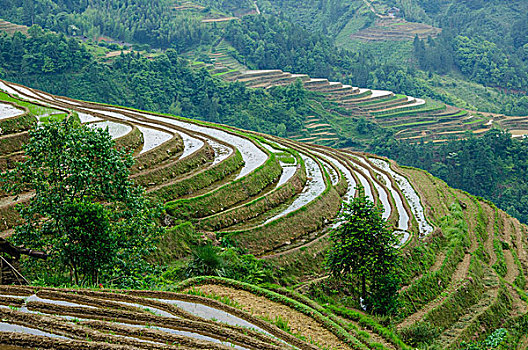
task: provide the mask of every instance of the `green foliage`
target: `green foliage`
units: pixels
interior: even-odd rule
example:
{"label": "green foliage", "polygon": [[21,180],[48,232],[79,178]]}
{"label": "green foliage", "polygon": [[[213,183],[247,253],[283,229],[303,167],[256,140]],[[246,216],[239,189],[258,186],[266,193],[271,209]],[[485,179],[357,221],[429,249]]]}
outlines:
{"label": "green foliage", "polygon": [[190,222],[185,222],[181,223],[178,223],[169,228],[166,229],[162,237],[160,237],[156,250],[150,255],[149,260],[159,265],[170,265],[179,260],[189,256],[192,252],[192,247],[199,245],[201,242],[201,236],[196,230]]}
{"label": "green foliage", "polygon": [[85,126],[76,127],[66,122],[43,124],[31,131],[29,142],[24,148],[26,160],[15,169],[1,175],[5,189],[14,194],[30,191],[35,191],[29,203],[18,208],[24,223],[17,227],[13,239],[15,243],[49,252],[51,257],[51,265],[56,267],[55,275],[59,276],[69,271],[76,284],[92,284],[118,276],[122,278],[140,273],[145,255],[152,249],[153,239],[162,232],[154,220],[160,215],[160,208],[143,199],[143,190],[134,186],[128,178],[133,161],[130,155],[116,150],[108,132],[99,129],[93,130]]}
{"label": "green foliage", "polygon": [[277,315],[273,321],[274,324],[281,329],[287,332],[291,332],[291,329],[289,325],[288,326],[288,321],[287,319],[283,319],[280,315],[278,317]]}
{"label": "green foliage", "polygon": [[[207,25],[201,23],[201,18],[192,17],[185,13],[169,10],[173,2],[166,0],[151,1],[147,0],[138,0],[131,2],[120,0],[71,1],[51,0],[35,0],[31,1],[17,0],[1,0],[0,5],[0,17],[11,21],[29,26],[37,24],[50,30],[74,36],[86,37],[90,39],[111,41],[118,40],[122,42],[145,44],[155,47],[167,48],[172,47],[178,50],[183,50],[199,45],[213,42]],[[53,61],[47,61],[51,70],[55,66]]]}
{"label": "green foliage", "polygon": [[496,263],[492,266],[495,271],[502,277],[505,277],[507,273],[508,268],[505,261],[505,257],[504,255],[503,248],[500,241],[496,239],[494,239],[493,244],[493,248],[496,254],[497,258],[497,259]]}
{"label": "green foliage", "polygon": [[187,278],[197,276],[218,276],[237,280],[248,283],[257,284],[265,282],[273,282],[277,277],[272,265],[265,261],[257,259],[252,255],[241,255],[233,248],[224,249],[208,244],[196,246],[193,250],[191,258],[185,270],[185,274]]}
{"label": "green foliage", "polygon": [[99,203],[86,202],[81,199],[76,198],[70,203],[65,203],[62,212],[63,218],[61,224],[64,232],[54,244],[56,247],[60,247],[57,253],[63,266],[71,266],[76,276],[76,281],[78,281],[78,276],[88,276],[93,283],[96,283],[99,272],[111,263],[118,247],[117,236],[113,235],[110,225],[109,213],[105,210],[104,206]]}
{"label": "green foliage", "polygon": [[408,344],[415,347],[431,344],[438,335],[438,331],[436,327],[428,322],[417,322],[409,327],[401,330],[399,334],[403,341]]}
{"label": "green foliage", "polygon": [[496,330],[492,333],[484,340],[480,342],[472,342],[468,343],[464,342],[460,345],[463,350],[477,350],[500,349],[507,349],[505,340],[508,335],[508,330],[501,328]]}
{"label": "green foliage", "polygon": [[[344,203],[343,213],[340,218],[340,226],[333,230],[330,237],[333,247],[328,251],[327,264],[331,274],[335,277],[354,280],[360,285],[362,298],[370,311],[381,314],[390,314],[395,312],[397,308],[397,292],[399,288],[400,279],[397,268],[400,258],[396,248],[397,240],[381,215],[381,210],[374,205],[364,194],[363,188],[357,187],[360,194],[349,203]],[[367,283],[369,287],[369,292],[367,295]]]}

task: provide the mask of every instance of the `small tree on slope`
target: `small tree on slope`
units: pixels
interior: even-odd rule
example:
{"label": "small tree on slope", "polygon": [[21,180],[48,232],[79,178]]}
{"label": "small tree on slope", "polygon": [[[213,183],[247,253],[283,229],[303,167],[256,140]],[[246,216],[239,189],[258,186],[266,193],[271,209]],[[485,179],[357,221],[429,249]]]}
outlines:
{"label": "small tree on slope", "polygon": [[18,208],[24,223],[17,227],[13,238],[17,244],[49,251],[57,276],[68,272],[76,284],[98,283],[102,272],[121,279],[132,271],[138,272],[144,257],[153,246],[153,239],[161,231],[154,219],[161,213],[159,207],[150,205],[143,195],[143,190],[133,185],[129,178],[129,169],[133,162],[132,156],[115,149],[115,144],[106,130],[97,129],[93,130],[85,126],[74,126],[70,121],[39,126],[30,132],[30,139],[24,150],[26,158],[17,168],[2,175],[5,188],[14,194],[32,192],[31,200]]}
{"label": "small tree on slope", "polygon": [[332,245],[327,257],[327,265],[332,276],[336,278],[355,282],[359,285],[360,293],[364,303],[369,311],[379,314],[391,314],[397,309],[397,293],[400,281],[397,268],[400,260],[399,254],[396,248],[397,240],[383,218],[381,209],[366,197],[362,187],[358,187],[359,195],[349,203],[344,203],[343,211],[339,219],[340,225],[331,232],[330,237]]}

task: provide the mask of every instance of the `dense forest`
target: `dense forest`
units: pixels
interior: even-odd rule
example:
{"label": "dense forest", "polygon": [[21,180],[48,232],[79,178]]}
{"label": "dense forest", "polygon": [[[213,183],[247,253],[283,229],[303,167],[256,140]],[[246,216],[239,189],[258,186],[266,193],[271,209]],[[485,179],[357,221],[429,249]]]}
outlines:
{"label": "dense forest", "polygon": [[98,62],[86,48],[75,39],[44,31],[37,26],[30,28],[28,36],[18,33],[12,36],[0,35],[0,68],[2,77],[54,93],[80,99],[132,106],[137,108],[183,115],[194,118],[223,123],[267,133],[285,135],[285,132],[296,132],[302,125],[302,120],[308,109],[302,85],[295,84],[285,87],[276,87],[268,91],[248,89],[241,83],[227,83],[211,76],[206,69],[192,69],[188,61],[183,59],[172,48],[154,59],[146,58],[137,53],[118,56],[111,65]]}
{"label": "dense forest", "polygon": [[198,45],[211,43],[213,36],[210,28],[201,23],[200,19],[170,10],[171,1],[163,0],[154,1],[142,0],[131,1],[117,0],[50,1],[42,0],[0,0],[0,17],[7,20],[29,26],[37,24],[47,29],[70,35],[84,36],[94,39],[103,36],[129,43],[136,43],[145,44],[158,48],[172,48],[182,51]]}
{"label": "dense forest", "polygon": [[[391,6],[399,6],[406,20],[427,23],[443,28],[441,36],[435,39],[415,40],[406,58],[392,57],[392,49],[369,44],[345,49],[339,47],[336,39],[342,31],[359,30],[373,25],[377,17],[362,1],[329,0],[321,1],[312,0],[300,3],[292,0],[256,1],[265,16],[245,16],[226,27],[202,23],[200,19],[211,14],[251,13],[253,4],[248,0],[196,1],[203,7],[192,11],[174,11],[175,2],[167,0],[146,1],[100,0],[69,1],[61,0],[12,1],[0,0],[0,18],[29,26],[36,24],[53,31],[83,38],[115,40],[125,43],[164,49],[172,48],[181,53],[213,46],[224,36],[236,49],[235,57],[252,68],[279,69],[337,80],[356,86],[390,90],[419,97],[427,97],[468,108],[515,115],[528,115],[528,99],[525,95],[528,88],[528,48],[527,3],[516,0],[505,7],[502,2],[494,0],[483,5],[483,1],[418,1],[388,0],[377,3],[377,8],[385,10]],[[449,76],[456,90],[461,83],[472,82],[497,89],[484,104],[482,100],[487,93],[482,91],[479,102],[468,96],[461,98],[437,87],[441,76]],[[464,93],[469,94],[467,86]]]}

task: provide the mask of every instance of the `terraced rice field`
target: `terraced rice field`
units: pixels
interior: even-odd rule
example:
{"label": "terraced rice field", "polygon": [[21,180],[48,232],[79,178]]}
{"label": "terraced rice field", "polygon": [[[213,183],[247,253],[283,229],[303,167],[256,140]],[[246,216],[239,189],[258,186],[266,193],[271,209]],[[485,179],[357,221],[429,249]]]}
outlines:
{"label": "terraced rice field", "polygon": [[378,19],[374,25],[350,35],[350,40],[371,41],[384,41],[413,40],[416,35],[418,35],[420,39],[426,39],[430,36],[435,38],[441,31],[441,29],[426,24],[420,23],[407,22],[402,19],[385,19]]}
{"label": "terraced rice field", "polygon": [[[365,89],[317,78],[312,78],[304,74],[294,74],[277,70],[249,70],[229,55],[229,44],[222,40],[216,52],[209,55],[215,64],[209,66],[213,75],[228,81],[240,81],[252,88],[268,88],[273,86],[290,84],[299,79],[304,83],[305,88],[311,91],[323,94],[328,100],[334,113],[339,113],[339,109],[344,109],[352,117],[365,117],[385,128],[392,128],[397,138],[411,142],[426,140],[441,142],[451,138],[464,138],[468,130],[477,135],[497,126],[512,130],[521,130],[526,122],[525,118],[512,119],[500,118],[488,115],[475,117],[467,112],[444,104],[403,95],[397,95],[390,91]],[[334,147],[342,140],[336,131],[339,127],[313,116],[307,116],[304,127],[298,134],[289,136],[294,140]],[[393,27],[405,27],[400,24]]]}
{"label": "terraced rice field", "polygon": [[14,106],[10,104],[4,103],[0,103],[0,119],[6,119],[15,117],[21,115],[25,113],[25,111]]}
{"label": "terraced rice field", "polygon": [[0,19],[0,32],[5,32],[10,35],[14,34],[16,32],[21,32],[25,34],[27,33],[28,27],[23,25],[19,25],[6,21]]}
{"label": "terraced rice field", "polygon": [[[497,209],[448,186],[421,170],[399,167],[393,162],[372,155],[339,150],[188,119],[58,97],[8,82],[1,82],[0,88],[25,100],[22,114],[12,114],[16,104],[0,110],[0,123],[24,120],[24,128],[9,131],[0,136],[0,166],[3,170],[22,157],[21,146],[27,139],[27,130],[36,123],[36,117],[28,113],[34,104],[50,105],[73,118],[76,111],[81,122],[101,128],[108,127],[118,146],[130,149],[136,160],[131,177],[147,189],[148,195],[163,202],[169,215],[189,220],[204,234],[214,233],[220,240],[235,243],[257,257],[271,261],[302,282],[315,283],[321,280],[323,260],[330,229],[337,225],[334,220],[342,209],[342,200],[357,196],[356,185],[362,183],[367,196],[383,207],[383,214],[399,239],[407,263],[415,267],[404,280],[401,315],[394,322],[402,337],[409,328],[422,322],[434,323],[440,333],[432,341],[441,348],[455,348],[460,341],[489,330],[482,322],[496,313],[501,321],[526,314],[527,308],[520,291],[527,291],[523,277],[528,268],[526,228]],[[410,349],[398,336],[356,311],[335,311],[292,291],[276,287],[263,288],[219,278],[199,278],[174,286],[173,292],[70,290],[24,287],[0,287],[0,344],[17,348],[150,349],[166,348],[241,349]],[[17,222],[14,205],[28,200],[32,194],[26,193],[15,199],[0,192],[0,228],[2,237],[10,235]],[[459,245],[451,246],[450,225],[462,219],[466,220],[465,238]],[[370,91],[373,98],[387,99],[390,94]],[[312,117],[307,124],[318,128],[324,124]],[[473,285],[471,299],[459,299]],[[276,326],[285,320],[289,333]]]}

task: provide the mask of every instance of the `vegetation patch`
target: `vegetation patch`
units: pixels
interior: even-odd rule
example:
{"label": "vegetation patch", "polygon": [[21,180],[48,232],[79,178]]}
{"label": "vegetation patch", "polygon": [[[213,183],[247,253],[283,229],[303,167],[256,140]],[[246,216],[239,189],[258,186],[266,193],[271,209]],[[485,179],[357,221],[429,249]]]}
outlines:
{"label": "vegetation patch", "polygon": [[26,144],[29,139],[29,134],[27,131],[20,133],[3,136],[0,136],[0,155],[8,155],[17,152],[21,151],[23,149],[23,145]]}
{"label": "vegetation patch", "polygon": [[37,120],[34,115],[27,112],[21,115],[11,118],[4,119],[0,120],[0,130],[2,131],[2,135],[17,133],[23,132],[28,130],[32,128],[37,124]]}

